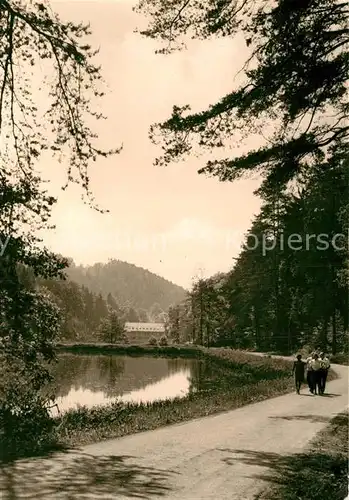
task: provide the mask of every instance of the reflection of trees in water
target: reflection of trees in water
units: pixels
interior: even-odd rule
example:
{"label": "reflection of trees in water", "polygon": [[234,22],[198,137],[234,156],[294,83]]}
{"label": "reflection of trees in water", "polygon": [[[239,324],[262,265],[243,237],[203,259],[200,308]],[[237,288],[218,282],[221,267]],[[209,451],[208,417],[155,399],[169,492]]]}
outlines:
{"label": "reflection of trees in water", "polygon": [[71,389],[87,388],[94,392],[101,391],[110,392],[113,388],[117,379],[124,371],[124,359],[113,356],[92,356],[70,355],[64,355],[59,358],[58,362],[53,368],[52,373],[54,377],[54,382],[52,386],[56,395],[60,397],[64,397],[69,393]]}
{"label": "reflection of trees in water", "polygon": [[192,392],[203,391],[205,388],[205,381],[208,374],[212,371],[209,366],[206,360],[190,359],[177,358],[173,359],[168,359],[168,371],[172,374],[177,373],[183,370],[188,370],[190,373],[190,387],[189,391]]}
{"label": "reflection of trees in water", "polygon": [[188,370],[190,373],[190,392],[200,392],[212,389],[220,378],[225,375],[226,375],[219,365],[215,365],[209,360],[205,360],[176,358],[168,360],[168,367],[169,373],[177,373],[182,370]]}
{"label": "reflection of trees in water", "polygon": [[204,360],[200,360],[192,366],[190,381],[190,385],[189,392],[200,392],[204,390],[204,385],[205,373],[207,370],[206,361]]}
{"label": "reflection of trees in water", "polygon": [[63,397],[67,396],[71,389],[88,389],[94,392],[103,392],[107,398],[117,397],[127,392],[143,388],[147,385],[161,380],[169,375],[177,372],[186,367],[190,368],[191,360],[179,360],[179,363],[173,363],[169,365],[168,359],[162,358],[138,357],[95,355],[86,356],[82,355],[61,355],[57,364],[53,366],[52,372],[54,376],[55,381],[52,385],[54,394],[58,397]]}
{"label": "reflection of trees in water", "polygon": [[120,391],[116,390],[117,388],[117,382],[120,378],[124,372],[125,368],[125,362],[123,358],[117,358],[111,355],[112,356],[104,356],[96,362],[99,364],[99,378],[103,385],[103,391],[107,397],[114,397],[120,395]]}
{"label": "reflection of trees in water", "polygon": [[195,359],[172,358],[171,358],[167,360],[168,368],[168,373],[170,374],[174,374],[184,370],[189,370],[191,371],[193,366],[195,366],[199,361]]}
{"label": "reflection of trees in water", "polygon": [[218,389],[223,390],[228,390],[235,386],[245,385],[249,381],[249,377],[247,373],[229,368],[219,364],[219,363],[209,359],[205,359],[193,363],[191,371],[190,392],[210,392]]}

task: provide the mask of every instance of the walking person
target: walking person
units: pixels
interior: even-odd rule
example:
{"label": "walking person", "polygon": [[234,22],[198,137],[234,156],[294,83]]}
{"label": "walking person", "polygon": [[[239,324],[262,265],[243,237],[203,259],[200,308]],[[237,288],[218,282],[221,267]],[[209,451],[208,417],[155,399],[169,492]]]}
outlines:
{"label": "walking person", "polygon": [[321,395],[323,395],[325,390],[328,373],[328,372],[330,368],[330,363],[329,359],[324,355],[326,354],[322,352],[319,359],[321,367],[320,370],[320,385]]}
{"label": "walking person", "polygon": [[304,375],[306,362],[302,361],[302,357],[300,353],[297,356],[297,360],[294,362],[293,367],[292,374],[296,375],[295,376],[295,379],[296,393],[300,395],[300,392],[301,386],[304,381]]}
{"label": "walking person", "polygon": [[319,394],[321,394],[321,383],[320,378],[321,372],[320,374],[321,365],[318,354],[316,352],[311,362],[312,373],[313,379],[313,391],[314,395]]}
{"label": "walking person", "polygon": [[312,394],[314,391],[314,376],[312,368],[312,364],[314,353],[312,353],[306,360],[307,380],[309,390]]}

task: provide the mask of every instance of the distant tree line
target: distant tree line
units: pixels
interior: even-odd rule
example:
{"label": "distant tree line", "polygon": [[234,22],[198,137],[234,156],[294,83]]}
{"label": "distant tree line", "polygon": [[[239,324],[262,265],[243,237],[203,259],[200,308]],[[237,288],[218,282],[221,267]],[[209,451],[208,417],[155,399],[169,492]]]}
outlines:
{"label": "distant tree line", "polygon": [[60,341],[103,341],[112,343],[117,341],[128,342],[124,327],[126,322],[165,322],[166,314],[156,302],[149,310],[137,309],[127,304],[119,304],[111,292],[104,298],[101,293],[97,294],[89,290],[86,286],[78,284],[68,279],[43,279],[35,277],[32,269],[26,266],[19,265],[18,272],[21,282],[28,290],[39,290],[48,296],[59,310],[61,317],[61,321],[59,337]]}
{"label": "distant tree line", "polygon": [[[169,308],[171,304],[179,303],[185,296],[185,290],[181,287],[172,283],[165,279],[141,267],[125,262],[113,259],[106,263],[98,263],[88,266],[75,265],[72,259],[70,259],[67,271],[67,275],[72,281],[85,286],[94,293],[98,294],[100,293],[106,298],[108,294],[112,294],[118,303],[123,304],[128,304],[136,310],[144,310],[148,311],[156,318]],[[142,317],[145,318],[144,312]]]}
{"label": "distant tree line", "polygon": [[[148,18],[148,26],[140,32],[146,37],[159,40],[159,52],[167,53],[184,48],[187,40],[223,37],[234,45],[234,38],[238,33],[246,45],[247,59],[239,74],[240,82],[214,103],[203,109],[192,111],[189,104],[174,105],[170,116],[165,121],[150,126],[150,136],[162,153],[153,163],[163,166],[197,154],[205,154],[207,160],[198,173],[214,177],[223,182],[233,182],[243,177],[258,176],[262,182],[257,192],[263,203],[261,212],[255,219],[233,269],[225,275],[197,281],[187,299],[171,313],[169,329],[176,337],[190,335],[193,340],[202,344],[223,343],[238,347],[291,351],[304,343],[316,343],[335,352],[348,347],[348,236],[349,202],[348,184],[349,158],[348,92],[349,56],[348,3],[335,0],[285,0],[256,2],[252,0],[214,0],[203,5],[199,2],[175,2],[168,0],[139,0],[136,10]],[[265,252],[261,243],[263,239],[271,249]],[[331,243],[327,248],[323,240]],[[260,242],[254,249],[255,240]]]}
{"label": "distant tree line", "polygon": [[349,167],[347,157],[342,157],[333,165],[320,165],[299,183],[296,191],[267,197],[246,238],[240,254],[232,271],[196,281],[186,300],[169,311],[168,331],[176,341],[192,340],[198,344],[211,345],[229,345],[234,347],[291,352],[303,345],[317,345],[334,353],[348,349],[348,319],[349,315],[348,292],[348,231]]}

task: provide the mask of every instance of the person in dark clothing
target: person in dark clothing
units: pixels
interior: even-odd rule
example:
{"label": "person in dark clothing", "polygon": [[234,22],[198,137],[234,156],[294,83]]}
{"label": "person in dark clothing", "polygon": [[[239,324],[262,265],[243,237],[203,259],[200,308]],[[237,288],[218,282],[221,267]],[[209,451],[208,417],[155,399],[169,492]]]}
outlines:
{"label": "person in dark clothing", "polygon": [[303,360],[302,362],[302,357],[299,353],[297,356],[297,361],[294,362],[293,367],[292,374],[296,375],[295,376],[295,382],[296,390],[297,394],[300,394],[300,390],[301,386],[304,381],[305,366],[306,364]]}
{"label": "person in dark clothing", "polygon": [[330,363],[328,358],[327,358],[323,352],[320,355],[320,359],[319,359],[321,367],[319,371],[320,387],[319,385],[320,395],[324,394],[328,373],[330,367]]}

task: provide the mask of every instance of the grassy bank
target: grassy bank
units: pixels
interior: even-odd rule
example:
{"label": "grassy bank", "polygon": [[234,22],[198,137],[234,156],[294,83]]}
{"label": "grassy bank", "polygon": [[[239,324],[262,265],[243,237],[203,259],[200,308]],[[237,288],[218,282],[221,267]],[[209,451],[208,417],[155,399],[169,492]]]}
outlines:
{"label": "grassy bank", "polygon": [[331,363],[344,365],[348,366],[349,364],[349,358],[348,354],[340,353],[341,354],[333,355],[330,357]]}
{"label": "grassy bank", "polygon": [[315,439],[310,445],[306,453],[274,458],[270,463],[271,473],[267,479],[275,486],[258,496],[258,500],[297,500],[301,499],[314,500],[324,499],[343,500],[347,497],[348,491],[348,411],[336,416],[329,424]]}
{"label": "grassy bank", "polygon": [[200,347],[190,346],[143,346],[135,345],[96,343],[90,343],[78,344],[58,344],[56,349],[60,352],[63,352],[75,354],[108,355],[114,354],[115,355],[140,356],[150,355],[156,357],[169,357],[173,358],[178,357],[197,358],[202,355],[202,350]]}
{"label": "grassy bank", "polygon": [[[195,381],[196,392],[192,392],[189,396],[179,399],[155,402],[150,404],[113,404],[106,406],[89,409],[85,408],[69,411],[58,420],[57,437],[59,442],[69,446],[85,444],[130,434],[142,431],[155,429],[159,427],[234,409],[247,404],[260,401],[283,394],[293,390],[293,380],[290,376],[291,368],[291,362],[267,357],[258,357],[254,355],[228,349],[195,349],[196,355],[202,357],[202,366],[199,379]],[[174,348],[157,348],[170,354]],[[181,353],[190,351],[185,348]]]}

